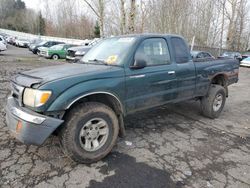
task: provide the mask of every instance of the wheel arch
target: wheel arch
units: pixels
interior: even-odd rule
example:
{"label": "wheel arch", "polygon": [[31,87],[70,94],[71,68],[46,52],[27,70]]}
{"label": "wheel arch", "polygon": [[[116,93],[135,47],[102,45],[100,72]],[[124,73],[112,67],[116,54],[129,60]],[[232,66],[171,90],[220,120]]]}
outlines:
{"label": "wheel arch", "polygon": [[119,127],[120,131],[119,134],[121,137],[125,136],[125,130],[123,118],[125,114],[125,110],[123,105],[120,99],[115,95],[111,93],[107,92],[94,92],[86,94],[85,94],[74,99],[66,108],[66,112],[64,116],[66,116],[69,111],[77,105],[81,103],[88,102],[99,102],[104,104],[108,106],[116,113],[119,123]]}
{"label": "wheel arch", "polygon": [[228,86],[227,88],[228,84],[228,80],[227,75],[220,73],[222,74],[216,74],[211,80],[210,85],[217,84],[215,85],[220,85],[224,87],[226,91],[226,95],[228,98]]}

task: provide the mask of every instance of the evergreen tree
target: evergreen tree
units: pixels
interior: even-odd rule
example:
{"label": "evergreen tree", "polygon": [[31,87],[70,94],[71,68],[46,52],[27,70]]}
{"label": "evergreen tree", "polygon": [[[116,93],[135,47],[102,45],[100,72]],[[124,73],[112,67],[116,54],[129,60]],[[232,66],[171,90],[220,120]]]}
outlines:
{"label": "evergreen tree", "polygon": [[94,28],[94,34],[95,38],[100,38],[100,27],[98,22],[96,22],[96,24]]}
{"label": "evergreen tree", "polygon": [[45,33],[45,29],[46,25],[45,24],[45,20],[42,15],[40,10],[38,17],[38,32],[40,35],[44,35]]}

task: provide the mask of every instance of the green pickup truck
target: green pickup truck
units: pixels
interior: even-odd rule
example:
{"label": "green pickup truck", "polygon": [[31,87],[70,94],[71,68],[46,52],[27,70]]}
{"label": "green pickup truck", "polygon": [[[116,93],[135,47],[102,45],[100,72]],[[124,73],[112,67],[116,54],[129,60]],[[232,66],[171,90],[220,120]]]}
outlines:
{"label": "green pickup truck", "polygon": [[212,60],[193,63],[188,46],[182,37],[175,35],[144,34],[142,35],[131,35],[107,38],[92,48],[78,63],[59,65],[53,67],[36,69],[16,74],[11,80],[12,93],[8,98],[6,109],[7,124],[10,130],[17,139],[26,144],[40,145],[53,133],[59,136],[63,150],[73,160],[84,163],[96,162],[106,156],[112,149],[116,142],[118,135],[125,136],[124,118],[129,114],[170,103],[175,103],[190,99],[199,99],[201,103],[201,111],[206,117],[217,118],[223,109],[228,93],[228,86],[238,81],[239,64],[237,60],[230,59]]}

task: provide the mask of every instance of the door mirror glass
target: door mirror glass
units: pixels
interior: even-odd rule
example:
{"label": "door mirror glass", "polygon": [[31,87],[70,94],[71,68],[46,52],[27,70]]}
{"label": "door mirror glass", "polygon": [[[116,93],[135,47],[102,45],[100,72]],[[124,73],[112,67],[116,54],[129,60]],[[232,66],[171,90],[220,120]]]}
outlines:
{"label": "door mirror glass", "polygon": [[144,59],[140,59],[138,58],[136,59],[135,60],[134,65],[129,68],[134,69],[141,69],[146,67],[147,65],[146,61]]}

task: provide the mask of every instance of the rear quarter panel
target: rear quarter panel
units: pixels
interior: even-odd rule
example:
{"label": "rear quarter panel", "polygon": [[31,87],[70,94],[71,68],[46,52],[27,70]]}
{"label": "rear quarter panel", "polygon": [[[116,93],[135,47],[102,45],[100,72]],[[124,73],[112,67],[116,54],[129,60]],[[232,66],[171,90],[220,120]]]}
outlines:
{"label": "rear quarter panel", "polygon": [[218,75],[222,75],[226,78],[227,84],[228,85],[235,83],[238,81],[239,66],[239,62],[237,60],[227,59],[223,59],[221,60],[212,60],[204,62],[196,62],[194,63],[196,68],[196,94],[195,92],[196,97],[198,96],[202,96],[206,95],[210,86],[212,79]]}

